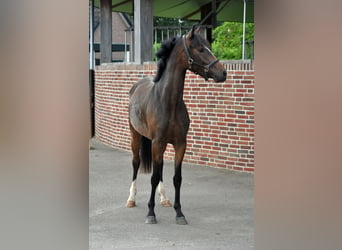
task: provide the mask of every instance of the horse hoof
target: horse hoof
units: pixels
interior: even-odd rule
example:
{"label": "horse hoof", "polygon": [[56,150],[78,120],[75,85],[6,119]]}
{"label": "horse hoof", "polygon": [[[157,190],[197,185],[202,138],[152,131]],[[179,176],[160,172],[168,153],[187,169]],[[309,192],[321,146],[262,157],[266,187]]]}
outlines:
{"label": "horse hoof", "polygon": [[161,205],[164,207],[172,207],[172,205],[170,201],[168,200],[163,200],[165,201],[161,201]]}
{"label": "horse hoof", "polygon": [[128,200],[126,204],[127,209],[128,208],[135,207],[136,205],[134,200]]}
{"label": "horse hoof", "polygon": [[185,218],[186,217],[176,217],[176,223],[179,225],[187,225],[188,224]]}
{"label": "horse hoof", "polygon": [[145,222],[147,224],[156,224],[157,222],[156,217],[154,216],[147,216]]}

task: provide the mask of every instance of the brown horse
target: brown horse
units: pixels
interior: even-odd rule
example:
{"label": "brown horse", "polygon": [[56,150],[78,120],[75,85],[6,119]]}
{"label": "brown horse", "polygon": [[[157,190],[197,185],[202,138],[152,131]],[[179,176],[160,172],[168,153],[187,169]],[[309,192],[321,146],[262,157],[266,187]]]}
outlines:
{"label": "brown horse", "polygon": [[155,194],[158,184],[161,197],[161,201],[164,206],[172,206],[166,197],[162,186],[163,178],[163,155],[166,149],[168,143],[173,144],[175,151],[175,173],[173,179],[175,194],[174,208],[176,212],[176,222],[183,225],[188,224],[181,210],[180,197],[180,190],[182,179],[181,168],[184,155],[186,148],[186,138],[190,121],[189,116],[183,98],[184,81],[187,69],[202,76],[207,80],[211,78],[216,82],[224,82],[226,79],[226,71],[223,66],[210,51],[208,41],[200,36],[194,26],[189,33],[181,37],[171,39],[163,43],[160,50],[156,54],[159,59],[157,74],[154,79],[150,78],[144,78],[133,85],[130,91],[129,117],[129,121],[132,138],[131,144],[133,155],[133,179],[130,190],[130,195],[127,202],[127,207],[135,207],[136,179],[140,163],[142,163],[142,171],[149,173],[153,167],[153,173],[151,179],[151,184],[152,188],[150,198],[148,205],[149,210],[145,222],[149,224],[156,224],[156,219],[154,210],[155,202]]}

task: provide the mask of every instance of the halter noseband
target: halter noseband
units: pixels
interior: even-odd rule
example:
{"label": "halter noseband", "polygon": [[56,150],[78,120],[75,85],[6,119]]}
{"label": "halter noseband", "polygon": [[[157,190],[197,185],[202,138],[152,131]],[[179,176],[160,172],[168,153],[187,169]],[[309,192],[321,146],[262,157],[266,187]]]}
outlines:
{"label": "halter noseband", "polygon": [[[189,69],[191,69],[193,64],[198,66],[204,68],[204,77],[207,81],[208,80],[207,73],[209,70],[209,68],[217,62],[220,61],[217,59],[213,60],[213,61],[206,65],[203,65],[194,61],[191,57],[188,49],[186,43],[186,39],[184,34],[182,38],[183,41],[184,49],[187,55],[188,59]],[[196,74],[198,73],[196,72],[195,72]]]}

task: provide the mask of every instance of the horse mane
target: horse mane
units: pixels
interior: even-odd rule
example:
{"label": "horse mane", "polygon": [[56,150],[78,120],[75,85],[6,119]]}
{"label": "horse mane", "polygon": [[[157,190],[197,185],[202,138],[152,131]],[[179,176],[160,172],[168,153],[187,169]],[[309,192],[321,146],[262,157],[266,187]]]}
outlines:
{"label": "horse mane", "polygon": [[154,82],[158,82],[161,78],[166,68],[168,60],[172,51],[180,37],[174,37],[170,39],[166,41],[165,41],[161,44],[161,48],[157,51],[156,56],[159,59],[157,64],[158,68],[157,73],[153,80]]}

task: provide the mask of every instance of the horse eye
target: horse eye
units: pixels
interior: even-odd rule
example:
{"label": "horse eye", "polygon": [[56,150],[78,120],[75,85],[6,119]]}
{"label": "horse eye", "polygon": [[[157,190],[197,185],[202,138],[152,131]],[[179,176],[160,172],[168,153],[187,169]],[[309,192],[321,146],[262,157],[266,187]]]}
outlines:
{"label": "horse eye", "polygon": [[200,53],[203,53],[204,51],[203,47],[202,49],[201,47],[199,50]]}

